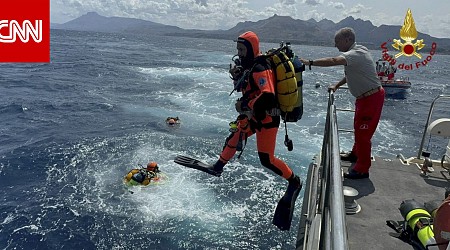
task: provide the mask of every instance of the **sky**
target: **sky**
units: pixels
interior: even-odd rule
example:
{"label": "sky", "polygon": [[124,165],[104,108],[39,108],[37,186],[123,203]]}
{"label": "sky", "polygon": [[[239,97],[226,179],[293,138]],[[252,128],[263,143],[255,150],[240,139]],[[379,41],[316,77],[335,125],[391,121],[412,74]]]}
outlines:
{"label": "sky", "polygon": [[346,0],[337,0],[333,1],[323,0],[51,0],[51,23],[65,23],[89,12],[94,11],[103,16],[111,17],[112,16],[136,18],[179,27],[186,29],[200,29],[205,30],[230,29],[240,22],[249,21],[256,21],[269,18],[275,14],[282,16],[290,16],[295,19],[306,20],[312,18],[318,21],[326,18],[336,23],[349,16],[371,21],[375,26],[385,25],[403,25],[407,10],[411,9],[417,31],[439,38],[450,38],[450,0],[430,0],[426,1],[408,0],[366,0],[362,1]]}

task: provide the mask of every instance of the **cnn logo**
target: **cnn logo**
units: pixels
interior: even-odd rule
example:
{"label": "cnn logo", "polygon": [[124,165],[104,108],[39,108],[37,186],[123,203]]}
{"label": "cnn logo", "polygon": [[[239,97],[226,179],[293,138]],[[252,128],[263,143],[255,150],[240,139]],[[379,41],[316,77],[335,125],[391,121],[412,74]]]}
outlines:
{"label": "cnn logo", "polygon": [[8,0],[2,2],[2,8],[0,8],[0,62],[9,63],[46,63],[50,62],[50,0]]}
{"label": "cnn logo", "polygon": [[[20,25],[19,22],[15,20],[7,21],[9,20],[0,20],[0,42],[5,43],[14,43],[18,37],[22,42],[27,43],[30,37],[34,40],[34,42],[38,43],[42,42],[42,20],[36,20],[34,26],[31,21],[27,20],[23,21]],[[3,36],[1,30],[5,28],[8,30],[9,35]]]}

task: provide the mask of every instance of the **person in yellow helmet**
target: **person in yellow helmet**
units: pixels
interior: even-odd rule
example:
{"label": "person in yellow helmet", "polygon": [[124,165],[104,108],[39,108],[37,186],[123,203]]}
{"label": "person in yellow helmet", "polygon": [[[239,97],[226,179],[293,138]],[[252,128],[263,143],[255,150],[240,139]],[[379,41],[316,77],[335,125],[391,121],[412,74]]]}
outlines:
{"label": "person in yellow helmet", "polygon": [[159,180],[158,172],[159,174],[160,172],[157,162],[149,162],[146,167],[145,167],[138,169],[133,169],[124,177],[124,181],[128,186],[132,186],[141,185],[145,186],[149,185],[152,181],[155,181]]}

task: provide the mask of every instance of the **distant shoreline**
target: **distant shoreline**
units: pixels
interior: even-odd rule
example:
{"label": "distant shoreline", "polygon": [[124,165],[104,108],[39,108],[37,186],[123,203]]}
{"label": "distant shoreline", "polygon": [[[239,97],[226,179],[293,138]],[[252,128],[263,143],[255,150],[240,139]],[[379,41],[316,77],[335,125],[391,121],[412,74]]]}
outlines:
{"label": "distant shoreline", "polygon": [[[226,34],[221,35],[213,34],[189,33],[169,33],[167,34],[155,34],[159,36],[174,37],[202,38],[233,41],[236,38]],[[293,45],[321,46],[322,47],[334,47],[334,44],[323,42],[314,42],[307,40],[289,39],[284,40],[289,42]],[[51,28],[51,30],[62,30],[80,32],[94,32],[116,34],[127,34],[127,32],[118,32],[98,31],[76,30],[71,29],[55,28]],[[366,47],[371,50],[381,50],[381,44],[377,45],[373,43],[356,41],[357,43]],[[444,49],[440,48],[437,42],[437,47],[436,54],[450,55],[450,49]],[[280,43],[281,40],[272,38],[267,39],[261,38],[259,42],[268,43]],[[428,53],[431,51],[431,47],[427,46],[420,50],[421,53]],[[427,45],[427,43],[424,44]]]}

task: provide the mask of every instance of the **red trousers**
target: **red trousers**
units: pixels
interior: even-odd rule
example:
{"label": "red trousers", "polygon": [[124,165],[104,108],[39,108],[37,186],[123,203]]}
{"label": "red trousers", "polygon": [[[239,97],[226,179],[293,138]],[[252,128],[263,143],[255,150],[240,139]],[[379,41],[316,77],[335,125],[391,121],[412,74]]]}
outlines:
{"label": "red trousers", "polygon": [[385,92],[383,88],[377,92],[367,97],[357,99],[355,104],[354,127],[354,135],[355,139],[352,151],[357,156],[357,161],[353,168],[356,171],[362,173],[368,173],[371,165],[371,139],[377,128],[381,115],[384,102]]}

